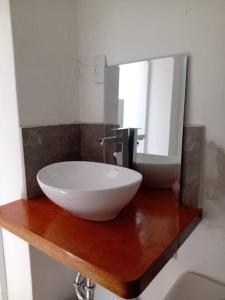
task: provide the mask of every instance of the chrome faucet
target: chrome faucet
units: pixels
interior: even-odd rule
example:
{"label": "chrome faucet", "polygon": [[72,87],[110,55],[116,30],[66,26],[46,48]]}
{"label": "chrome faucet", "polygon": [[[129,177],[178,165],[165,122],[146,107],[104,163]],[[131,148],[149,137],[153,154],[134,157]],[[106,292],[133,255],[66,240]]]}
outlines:
{"label": "chrome faucet", "polygon": [[104,137],[99,139],[101,145],[103,146],[108,143],[118,143],[122,145],[122,161],[121,166],[126,167],[132,167],[133,158],[134,144],[134,134],[135,130],[131,128],[119,128],[115,129],[111,129],[116,132],[114,136],[110,136]]}

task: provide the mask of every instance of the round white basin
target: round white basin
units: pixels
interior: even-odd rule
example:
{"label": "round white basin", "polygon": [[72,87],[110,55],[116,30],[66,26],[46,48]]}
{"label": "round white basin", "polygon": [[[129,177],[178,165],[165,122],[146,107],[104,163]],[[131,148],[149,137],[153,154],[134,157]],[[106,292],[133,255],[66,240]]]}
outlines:
{"label": "round white basin", "polygon": [[133,198],[141,184],[142,176],[139,172],[129,169],[108,164],[82,161],[72,161],[70,162],[62,162],[53,164],[45,167],[38,172],[37,176],[37,180],[42,190],[46,196],[56,204],[69,211],[76,216],[89,220],[100,221],[110,220],[116,217],[120,212],[129,202]]}

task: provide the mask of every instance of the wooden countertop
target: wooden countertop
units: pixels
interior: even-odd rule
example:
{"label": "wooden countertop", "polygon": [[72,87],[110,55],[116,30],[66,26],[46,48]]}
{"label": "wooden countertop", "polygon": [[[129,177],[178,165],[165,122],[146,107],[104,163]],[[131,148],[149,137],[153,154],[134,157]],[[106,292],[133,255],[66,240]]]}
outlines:
{"label": "wooden countertop", "polygon": [[0,207],[0,226],[10,231],[53,258],[88,277],[123,298],[135,298],[143,291],[189,235],[201,220],[201,210],[187,207],[180,207],[176,198],[172,192],[167,190],[145,190],[141,189],[132,201],[115,220],[106,222],[93,222],[83,220],[72,215],[54,204],[46,198],[28,200],[19,200]]}

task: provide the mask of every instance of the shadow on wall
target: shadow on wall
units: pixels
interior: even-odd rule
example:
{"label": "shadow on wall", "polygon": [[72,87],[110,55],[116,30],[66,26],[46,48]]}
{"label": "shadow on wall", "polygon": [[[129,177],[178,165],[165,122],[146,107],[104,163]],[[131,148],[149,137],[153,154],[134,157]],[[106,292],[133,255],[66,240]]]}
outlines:
{"label": "shadow on wall", "polygon": [[223,227],[225,230],[225,217],[224,219],[225,211],[225,150],[214,142],[210,141],[206,143],[205,158],[205,176],[204,197],[204,201],[203,206],[205,214],[206,219],[214,222],[210,222],[211,226],[220,227],[220,231]]}

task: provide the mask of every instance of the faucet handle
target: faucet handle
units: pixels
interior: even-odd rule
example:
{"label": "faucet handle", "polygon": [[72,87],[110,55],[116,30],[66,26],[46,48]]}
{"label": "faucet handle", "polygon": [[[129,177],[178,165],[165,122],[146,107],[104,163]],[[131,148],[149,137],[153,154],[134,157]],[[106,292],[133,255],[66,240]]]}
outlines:
{"label": "faucet handle", "polygon": [[114,132],[126,130],[130,129],[128,128],[123,128],[120,127],[116,128],[112,128],[108,130],[112,131],[116,131]]}
{"label": "faucet handle", "polygon": [[117,132],[115,133],[122,136],[124,134],[128,135],[128,136],[132,134],[133,135],[138,136],[137,132],[139,131],[137,130],[142,128],[136,128],[128,127],[124,128],[118,127],[120,128],[113,128],[108,130],[115,132]]}
{"label": "faucet handle", "polygon": [[113,128],[108,130],[115,131],[129,130],[132,129],[134,130],[143,129],[138,127],[139,128],[134,127],[136,128],[132,127],[120,127],[116,128]]}
{"label": "faucet handle", "polygon": [[126,137],[128,138],[130,130],[130,128],[113,128],[108,130],[115,132],[115,135],[118,137],[122,137],[120,138],[125,137]]}

